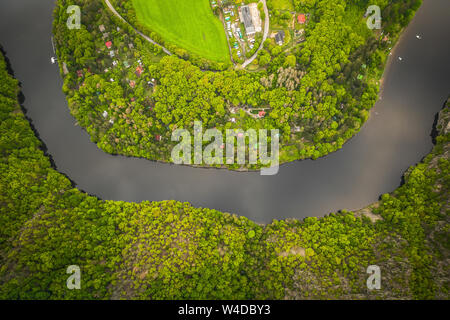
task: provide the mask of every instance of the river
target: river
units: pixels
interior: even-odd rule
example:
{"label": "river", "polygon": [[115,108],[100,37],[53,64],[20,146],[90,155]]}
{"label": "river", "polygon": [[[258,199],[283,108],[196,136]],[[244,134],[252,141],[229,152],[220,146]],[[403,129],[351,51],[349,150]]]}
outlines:
{"label": "river", "polygon": [[[282,166],[276,176],[261,176],[257,173],[245,173],[211,169],[201,169],[153,162],[148,160],[109,155],[97,148],[83,129],[75,125],[75,120],[70,114],[62,88],[63,83],[56,65],[49,63],[53,53],[51,41],[51,28],[54,0],[1,0],[0,5],[0,41],[10,61],[16,77],[21,81],[27,113],[58,169],[76,183],[77,188],[103,199],[133,201],[174,199],[189,202],[198,207],[206,207],[245,216],[257,222],[269,222],[273,219],[295,218],[300,219],[309,216],[322,216],[340,209],[358,209],[376,201],[381,194],[393,191],[400,185],[402,175],[408,167],[420,161],[432,148],[431,132],[435,114],[440,110],[450,91],[450,0],[426,0],[403,35],[385,72],[384,88],[361,132],[344,145],[343,149],[318,160],[297,161]],[[422,39],[417,39],[415,34],[420,34]]]}

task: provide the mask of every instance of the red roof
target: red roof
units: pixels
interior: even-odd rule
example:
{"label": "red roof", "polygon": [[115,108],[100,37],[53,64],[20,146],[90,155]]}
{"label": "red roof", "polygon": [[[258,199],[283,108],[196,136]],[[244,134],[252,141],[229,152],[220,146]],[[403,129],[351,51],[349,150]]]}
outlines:
{"label": "red roof", "polygon": [[142,74],[143,70],[144,69],[140,66],[139,65],[136,69],[136,73],[140,76]]}
{"label": "red roof", "polygon": [[303,14],[299,14],[298,17],[298,23],[303,24],[306,22],[306,16]]}
{"label": "red roof", "polygon": [[106,48],[111,48],[112,44],[112,42],[110,41],[109,41],[104,44],[108,47]]}
{"label": "red roof", "polygon": [[130,86],[133,87],[135,86],[135,81],[130,81]]}
{"label": "red roof", "polygon": [[161,139],[161,137],[158,133],[155,137],[157,141],[160,141]]}
{"label": "red roof", "polygon": [[266,113],[265,111],[260,111],[259,114],[260,117],[264,117]]}

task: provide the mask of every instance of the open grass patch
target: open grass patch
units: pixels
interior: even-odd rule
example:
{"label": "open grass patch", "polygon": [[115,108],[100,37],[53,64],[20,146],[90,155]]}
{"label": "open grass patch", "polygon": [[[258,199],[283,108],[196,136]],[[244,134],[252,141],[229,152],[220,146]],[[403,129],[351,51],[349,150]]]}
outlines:
{"label": "open grass patch", "polygon": [[282,10],[287,10],[292,11],[294,10],[294,6],[292,0],[272,0],[272,3],[275,9]]}
{"label": "open grass patch", "polygon": [[150,29],[162,36],[165,40],[212,61],[221,62],[227,62],[230,60],[226,37],[222,24],[218,18],[214,15],[208,0],[185,0],[181,1],[177,0],[132,0],[136,11],[138,20]]}

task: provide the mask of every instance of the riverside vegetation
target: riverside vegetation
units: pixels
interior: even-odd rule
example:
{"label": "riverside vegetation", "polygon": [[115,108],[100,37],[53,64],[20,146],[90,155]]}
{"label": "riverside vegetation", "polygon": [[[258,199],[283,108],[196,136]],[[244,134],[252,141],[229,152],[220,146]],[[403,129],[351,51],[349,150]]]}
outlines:
{"label": "riverside vegetation", "polygon": [[[5,61],[0,58],[0,299],[293,299],[322,299],[327,298],[350,299],[404,299],[448,299],[449,271],[447,262],[449,257],[449,187],[450,117],[449,104],[441,111],[435,134],[436,144],[431,153],[419,164],[410,168],[405,175],[405,183],[393,193],[383,195],[378,203],[357,212],[340,211],[319,219],[312,217],[302,220],[275,220],[267,225],[260,225],[242,217],[209,209],[195,208],[189,204],[173,201],[133,203],[101,200],[77,190],[65,176],[54,169],[20,108],[17,97],[19,90],[18,82],[7,72]],[[366,268],[373,263],[381,267],[381,290],[368,291]],[[66,268],[77,264],[81,269],[81,290],[68,290]]]}
{"label": "riverside vegetation", "polygon": [[[317,159],[341,148],[343,144],[360,130],[377,98],[381,78],[388,54],[402,30],[412,18],[421,0],[378,0],[374,1],[314,0],[305,1],[295,0],[291,3],[295,11],[308,14],[304,41],[297,43],[290,42],[280,47],[273,39],[267,39],[257,58],[250,67],[253,71],[234,68],[230,62],[220,62],[209,60],[178,46],[172,37],[168,40],[138,22],[132,1],[110,1],[132,27],[113,15],[102,0],[58,0],[54,13],[54,38],[64,82],[63,89],[67,97],[72,114],[100,148],[108,153],[139,157],[171,163],[171,151],[175,143],[171,141],[172,132],[178,128],[192,130],[194,121],[201,121],[206,128],[216,128],[224,133],[226,129],[280,129],[280,163],[307,158]],[[382,30],[368,30],[364,16],[368,5],[378,5],[382,10]],[[81,29],[69,29],[66,25],[69,15],[66,8],[74,4],[79,5],[82,13]],[[275,25],[282,27],[289,23],[277,6],[284,8],[283,1],[269,1],[268,5]],[[142,31],[175,54],[167,56],[161,48],[146,41],[136,33],[133,27]],[[254,165],[226,164],[229,169],[260,169],[261,163]]]}

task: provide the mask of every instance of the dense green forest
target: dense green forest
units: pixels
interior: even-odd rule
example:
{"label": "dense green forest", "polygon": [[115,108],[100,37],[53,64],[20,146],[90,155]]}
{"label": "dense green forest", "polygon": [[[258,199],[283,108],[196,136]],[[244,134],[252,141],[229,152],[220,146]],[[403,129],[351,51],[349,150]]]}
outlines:
{"label": "dense green forest", "polygon": [[[99,200],[76,189],[66,177],[56,171],[43,151],[43,145],[36,137],[18,102],[19,84],[7,71],[5,61],[1,55],[0,63],[0,299],[275,299],[325,299],[329,298],[352,299],[406,298],[427,299],[433,298],[448,299],[449,217],[450,166],[448,156],[450,150],[449,105],[444,108],[436,125],[436,147],[422,162],[405,173],[405,183],[392,194],[384,194],[378,203],[357,212],[342,211],[319,219],[311,217],[303,221],[291,220],[274,221],[267,225],[259,225],[243,217],[208,209],[194,208],[190,204],[173,201],[132,203]],[[366,287],[367,267],[374,264],[381,268],[381,289],[370,291]],[[66,268],[77,264],[81,269],[81,290],[68,290]]]}
{"label": "dense green forest", "polygon": [[[176,54],[166,55],[161,48],[146,41],[128,24],[113,15],[102,0],[58,0],[54,14],[54,35],[61,71],[64,77],[64,88],[72,113],[82,127],[86,128],[93,141],[105,152],[171,162],[171,149],[177,143],[171,141],[172,131],[182,128],[192,131],[194,121],[202,121],[204,128],[216,128],[225,133],[225,129],[280,129],[280,163],[307,158],[315,159],[337,150],[349,139],[357,133],[369,116],[369,111],[376,101],[386,60],[401,31],[409,22],[420,5],[421,0],[379,0],[369,2],[382,7],[382,30],[367,29],[365,14],[369,1],[320,0],[302,1],[293,0],[292,4],[296,11],[308,13],[308,22],[305,28],[305,41],[291,45],[278,46],[273,39],[267,39],[255,62],[256,71],[252,72],[228,65],[213,63],[165,43],[157,34],[146,32],[159,43],[167,46]],[[69,4],[79,4],[82,14],[81,29],[68,29],[66,23],[69,17],[67,10]],[[139,29],[131,1],[111,1],[119,12],[135,27]],[[269,0],[269,8],[275,24],[284,25],[283,16]],[[259,165],[223,165],[231,169],[259,169]]]}

